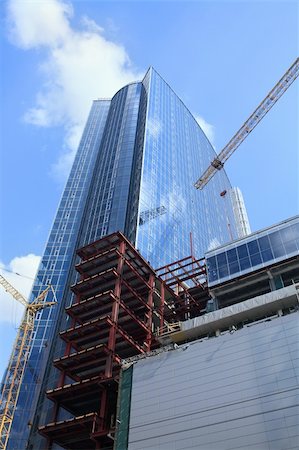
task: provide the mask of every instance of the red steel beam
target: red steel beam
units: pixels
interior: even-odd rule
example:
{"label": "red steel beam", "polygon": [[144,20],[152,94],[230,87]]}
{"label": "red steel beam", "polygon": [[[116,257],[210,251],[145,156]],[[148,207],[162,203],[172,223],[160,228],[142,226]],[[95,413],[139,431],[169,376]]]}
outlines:
{"label": "red steel beam", "polygon": [[[115,284],[114,291],[113,291],[115,298],[112,309],[111,318],[113,325],[110,329],[109,333],[108,344],[108,349],[115,352],[116,334],[116,325],[118,321],[119,306],[121,291],[121,277],[124,264],[125,253],[126,249],[126,245],[124,241],[122,241],[119,248],[120,254],[118,258],[117,269],[117,278]],[[110,378],[112,375],[112,354],[107,359],[105,371],[105,376]]]}
{"label": "red steel beam", "polygon": [[147,352],[150,351],[152,342],[152,324],[153,304],[153,295],[155,279],[154,275],[150,275],[149,281],[150,289],[148,295],[148,301],[149,309],[147,313],[147,326],[148,330],[145,343],[145,347]]}

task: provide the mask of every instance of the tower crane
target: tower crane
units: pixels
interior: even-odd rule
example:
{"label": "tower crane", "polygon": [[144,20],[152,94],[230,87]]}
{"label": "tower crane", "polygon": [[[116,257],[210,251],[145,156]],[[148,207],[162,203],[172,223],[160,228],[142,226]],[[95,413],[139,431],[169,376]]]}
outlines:
{"label": "tower crane", "polygon": [[227,160],[256,126],[299,75],[299,58],[297,58],[292,65],[256,109],[237,132],[226,145],[211,163],[210,165],[194,185],[198,189],[202,189],[218,171],[222,169],[224,164]]}
{"label": "tower crane", "polygon": [[[0,450],[6,449],[17,403],[25,368],[30,351],[36,313],[40,310],[46,307],[51,307],[57,303],[54,289],[50,284],[32,303],[28,303],[25,297],[16,289],[0,274],[0,283],[8,293],[9,293],[26,308],[14,345],[6,373],[0,399]],[[46,301],[46,297],[50,289],[53,293],[54,301]]]}

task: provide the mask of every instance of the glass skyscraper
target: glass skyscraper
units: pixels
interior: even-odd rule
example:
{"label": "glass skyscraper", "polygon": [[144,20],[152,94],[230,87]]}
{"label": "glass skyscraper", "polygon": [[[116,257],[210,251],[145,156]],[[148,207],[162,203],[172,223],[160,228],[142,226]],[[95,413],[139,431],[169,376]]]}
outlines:
{"label": "glass skyscraper", "polygon": [[233,187],[229,192],[232,203],[235,216],[237,229],[237,233],[239,238],[245,237],[251,233],[251,230],[247,213],[244,201],[243,196],[239,188]]}
{"label": "glass skyscraper", "polygon": [[228,178],[222,169],[202,191],[197,191],[192,184],[215,157],[215,151],[189,110],[154,69],[150,67],[142,82],[131,83],[119,90],[111,100],[101,99],[94,101],[83,134],[49,237],[32,292],[31,301],[50,283],[54,286],[59,305],[39,312],[36,321],[32,350],[26,370],[8,448],[22,450],[27,447],[35,450],[45,448],[36,426],[50,421],[53,406],[44,396],[45,390],[54,387],[57,375],[51,364],[54,357],[61,354],[62,345],[56,337],[58,330],[66,326],[64,308],[71,303],[72,297],[69,286],[77,280],[74,266],[76,262],[76,249],[120,229],[155,268],[189,255],[192,251],[195,256],[202,257],[206,251],[237,237],[235,220],[230,199],[219,194],[231,188]]}

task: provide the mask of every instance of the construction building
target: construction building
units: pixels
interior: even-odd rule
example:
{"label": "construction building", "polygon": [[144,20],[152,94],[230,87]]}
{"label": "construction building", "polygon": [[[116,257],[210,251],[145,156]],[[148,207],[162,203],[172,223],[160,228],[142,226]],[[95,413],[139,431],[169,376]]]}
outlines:
{"label": "construction building", "polygon": [[[9,371],[5,391],[19,389],[13,405],[4,401],[11,428],[6,449],[43,449],[128,448],[199,448],[200,439],[195,430],[214,426],[217,422],[202,423],[193,418],[193,428],[176,427],[176,419],[193,415],[187,407],[183,416],[175,416],[177,398],[170,393],[166,400],[154,394],[155,401],[169,401],[169,418],[162,416],[153,423],[138,421],[138,408],[134,402],[135,380],[144,381],[145,377],[138,378],[138,370],[148,363],[138,361],[156,353],[166,354],[164,345],[170,345],[169,350],[181,350],[190,355],[186,341],[215,336],[213,352],[219,353],[231,334],[243,334],[248,321],[273,320],[276,313],[284,324],[295,317],[298,299],[295,278],[298,253],[298,217],[237,242],[251,230],[240,192],[232,190],[223,168],[226,161],[299,75],[298,58],[217,156],[191,113],[155,70],[150,68],[142,81],[125,86],[110,100],[98,100],[94,102],[46,247],[33,289],[30,304],[42,294],[46,285],[50,284],[59,301],[55,308],[43,308],[34,315],[35,327],[30,339],[30,354],[20,383]],[[285,420],[288,436],[281,448],[293,448],[294,436],[291,424]],[[262,440],[257,437],[252,446],[269,448],[275,440],[264,434]],[[164,421],[170,424],[153,439],[152,428]],[[274,389],[269,395],[282,394],[287,410],[295,405],[285,400],[284,392]],[[234,444],[228,440],[225,448],[241,448],[239,441]],[[262,388],[261,397],[243,396],[245,402],[263,398]],[[135,367],[128,372],[120,367],[133,362]],[[228,413],[218,423],[234,422]],[[288,364],[294,364],[293,354],[288,352]],[[10,367],[20,367],[13,355]],[[186,432],[195,433],[187,445]],[[180,381],[188,388],[189,375]],[[160,355],[149,359],[154,366],[156,358],[164,358]],[[209,166],[195,184],[196,176]],[[245,421],[238,428],[242,436]],[[222,335],[230,326],[228,338]],[[204,348],[192,343],[191,349]],[[198,261],[194,255],[206,255]],[[152,376],[159,372],[159,363]],[[243,402],[236,393],[236,402]]]}
{"label": "construction building", "polygon": [[[299,342],[298,312],[299,300],[299,216],[206,254],[207,276],[210,298],[205,311],[198,317],[180,321],[162,334],[159,339],[165,347],[158,355],[146,358],[132,358],[124,363],[124,399],[118,412],[117,449],[162,449],[243,449],[258,450],[271,449],[296,450],[299,444],[299,412],[298,408]],[[125,413],[131,415],[126,431],[122,426],[122,417]],[[130,402],[125,402],[125,390],[130,388]]]}
{"label": "construction building", "polygon": [[[119,90],[111,100],[101,99],[94,102],[49,236],[29,301],[31,302],[51,283],[59,303],[53,308],[42,310],[36,314],[30,354],[21,387],[7,448],[11,450],[24,450],[28,443],[35,449],[44,448],[43,440],[37,431],[40,424],[45,422],[45,418],[52,404],[44,395],[45,391],[57,385],[57,371],[53,370],[51,361],[62,354],[63,348],[61,340],[57,338],[59,331],[66,329],[68,323],[64,311],[73,301],[73,295],[68,286],[75,284],[79,276],[74,268],[80,259],[75,250],[120,230],[139,251],[152,267],[158,267],[192,254],[201,255],[206,251],[237,237],[237,228],[232,203],[229,196],[221,197],[220,193],[232,189],[224,171],[218,172],[204,192],[197,191],[193,185],[198,175],[216,156],[213,148],[189,110],[154,69],[150,68],[142,81],[130,84]],[[51,292],[47,299],[51,301]]]}
{"label": "construction building", "polygon": [[65,329],[59,333],[65,351],[52,362],[60,374],[58,385],[45,393],[54,406],[38,431],[46,439],[44,448],[137,450],[222,449],[278,449],[289,450],[298,448],[298,389],[299,353],[298,349],[299,263],[299,216],[208,252],[203,259],[196,260],[192,255],[154,271],[148,263],[121,233],[114,233],[78,250],[81,261],[76,267],[81,277],[72,287],[75,302],[66,309],[69,320]]}

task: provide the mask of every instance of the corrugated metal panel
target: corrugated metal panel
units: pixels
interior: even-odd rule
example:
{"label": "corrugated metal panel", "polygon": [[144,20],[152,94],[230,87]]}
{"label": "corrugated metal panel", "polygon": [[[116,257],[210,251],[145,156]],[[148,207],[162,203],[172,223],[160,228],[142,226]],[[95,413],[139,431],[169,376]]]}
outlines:
{"label": "corrugated metal panel", "polygon": [[256,324],[235,332],[201,342],[197,341],[151,358],[140,361],[134,364],[128,450],[184,450],[191,449],[206,450],[245,449],[266,450],[279,449],[283,450],[299,448],[298,413],[298,383],[299,333],[298,313]]}

